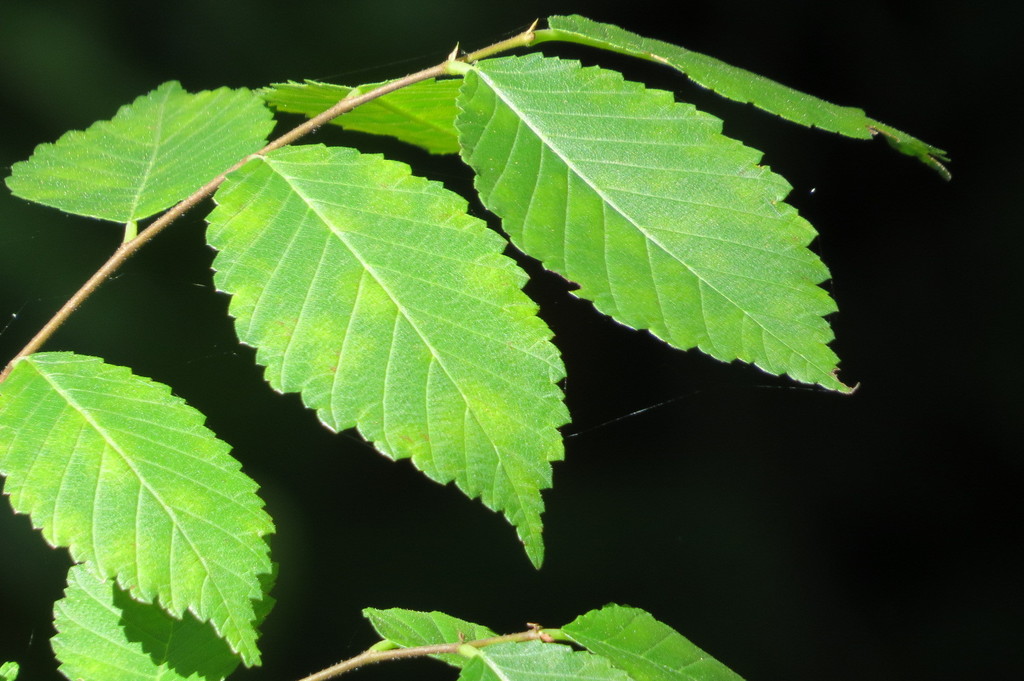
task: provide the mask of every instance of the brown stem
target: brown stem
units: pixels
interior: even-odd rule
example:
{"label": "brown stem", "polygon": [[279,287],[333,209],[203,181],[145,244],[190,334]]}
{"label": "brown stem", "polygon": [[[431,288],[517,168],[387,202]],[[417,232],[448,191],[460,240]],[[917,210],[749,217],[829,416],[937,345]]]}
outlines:
{"label": "brown stem", "polygon": [[303,678],[298,681],[325,681],[365,665],[391,660],[420,657],[441,654],[458,654],[460,648],[464,645],[480,648],[498,643],[537,640],[551,642],[551,638],[538,626],[527,631],[472,641],[384,650],[369,650]]}
{"label": "brown stem", "polygon": [[296,127],[272,141],[256,153],[246,156],[191,195],[171,208],[131,240],[121,245],[110,257],[11,360],[0,373],[0,384],[4,381],[17,361],[38,350],[82,303],[134,253],[173,222],[201,201],[213,194],[229,174],[250,160],[291,143],[314,131],[334,118],[372,100],[404,87],[432,78],[447,75],[449,64],[454,61],[472,62],[498,52],[530,44],[534,36],[535,21],[528,30],[514,37],[458,58],[454,54],[442,63],[387,83],[367,93],[343,99],[330,108]]}

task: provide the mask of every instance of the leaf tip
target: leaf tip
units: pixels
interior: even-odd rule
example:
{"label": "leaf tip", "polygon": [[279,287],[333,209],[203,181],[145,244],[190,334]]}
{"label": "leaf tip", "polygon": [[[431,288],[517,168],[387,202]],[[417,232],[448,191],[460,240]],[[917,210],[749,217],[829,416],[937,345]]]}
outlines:
{"label": "leaf tip", "polygon": [[881,135],[891,147],[903,154],[916,158],[939,174],[941,178],[947,181],[951,181],[951,173],[946,166],[950,159],[946,151],[942,150],[899,130],[872,120],[868,128],[872,136]]}
{"label": "leaf tip", "polygon": [[528,558],[535,569],[540,570],[543,564],[545,555],[545,548],[540,529],[528,533],[519,528],[517,528],[521,540]]}

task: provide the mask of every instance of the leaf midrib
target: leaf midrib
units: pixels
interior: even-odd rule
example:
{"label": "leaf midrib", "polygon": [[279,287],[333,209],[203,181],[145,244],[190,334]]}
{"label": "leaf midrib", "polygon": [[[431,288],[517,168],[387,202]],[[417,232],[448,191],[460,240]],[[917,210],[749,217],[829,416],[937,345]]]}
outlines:
{"label": "leaf midrib", "polygon": [[159,156],[160,144],[163,138],[163,130],[167,113],[167,102],[172,95],[171,88],[167,88],[157,109],[159,113],[155,118],[154,128],[152,136],[153,142],[150,146],[150,153],[144,168],[141,180],[137,185],[129,213],[128,221],[139,219],[137,211],[143,197],[146,193],[151,180],[154,175],[153,169]]}

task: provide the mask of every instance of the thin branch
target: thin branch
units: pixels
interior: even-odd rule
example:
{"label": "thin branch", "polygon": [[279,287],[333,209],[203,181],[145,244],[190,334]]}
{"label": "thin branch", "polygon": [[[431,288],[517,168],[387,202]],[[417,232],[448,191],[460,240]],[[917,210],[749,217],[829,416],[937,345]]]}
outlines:
{"label": "thin branch", "polygon": [[535,21],[528,30],[516,36],[460,57],[454,52],[444,62],[385,84],[366,93],[343,99],[330,108],[277,138],[258,151],[243,158],[194,193],[171,208],[134,238],[120,246],[111,256],[80,288],[12,359],[0,373],[0,384],[4,381],[17,361],[39,349],[81,304],[135,252],[194,206],[214,193],[228,175],[252,159],[289,144],[314,131],[331,120],[365,103],[399,89],[428,79],[451,74],[450,66],[454,61],[471,62],[499,52],[531,44],[534,38]]}
{"label": "thin branch", "polygon": [[535,626],[529,630],[522,632],[472,641],[384,650],[371,649],[299,680],[300,681],[326,681],[363,666],[385,661],[442,654],[458,654],[462,646],[481,648],[498,643],[537,640],[553,642],[553,638],[540,627]]}

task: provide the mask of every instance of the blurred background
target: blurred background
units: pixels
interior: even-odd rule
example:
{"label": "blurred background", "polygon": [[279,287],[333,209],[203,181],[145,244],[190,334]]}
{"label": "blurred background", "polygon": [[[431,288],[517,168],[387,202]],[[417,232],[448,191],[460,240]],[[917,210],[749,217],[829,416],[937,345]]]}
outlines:
{"label": "blurred background", "polygon": [[[519,0],[513,3],[384,0],[125,3],[0,0],[0,170],[28,157],[36,144],[87,126],[169,79],[192,91],[309,78],[353,85],[401,75],[441,61],[457,42],[469,50],[515,34],[537,17],[575,12],[706,53],[841,104],[851,105],[951,152],[952,183],[879,141],[860,142],[804,129],[707,93],[662,68],[579,48],[544,46],[544,53],[610,66],[725,118],[725,132],[765,152],[765,162],[792,182],[791,200],[822,234],[813,246],[831,269],[840,312],[831,318],[844,381],[862,386],[851,398],[808,389],[745,367],[677,351],[602,317],[526,259],[520,261],[536,278],[529,289],[554,331],[568,368],[567,454],[546,497],[547,562],[535,572],[503,519],[453,489],[427,481],[406,462],[390,463],[350,433],[331,434],[291,395],[278,395],[263,384],[251,350],[238,344],[226,314],[227,299],[213,291],[201,212],[197,210],[137,255],[81,309],[46,347],[96,355],[168,384],[201,412],[257,481],[279,530],[272,547],[280,568],[276,608],[263,628],[264,668],[237,671],[234,679],[289,681],[355,654],[375,641],[359,612],[365,606],[441,610],[501,631],[518,631],[528,621],[555,627],[610,601],[646,608],[751,681],[1024,678],[1024,589],[1020,369],[1021,131],[1019,112],[1006,105],[1024,63],[1015,19],[978,3],[863,0],[856,4],[777,0],[689,3]],[[119,228],[15,200],[0,190],[0,360],[11,357],[119,243]],[[53,601],[63,592],[67,553],[52,549],[0,501],[0,658],[20,661],[25,681],[58,679],[50,649]],[[381,139],[323,129],[313,140],[387,153],[461,193],[470,189],[469,174],[456,158],[437,158]],[[455,678],[437,662],[416,661],[359,671],[360,679]]]}

